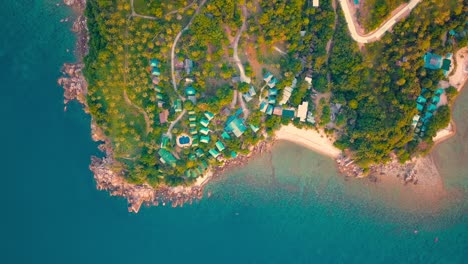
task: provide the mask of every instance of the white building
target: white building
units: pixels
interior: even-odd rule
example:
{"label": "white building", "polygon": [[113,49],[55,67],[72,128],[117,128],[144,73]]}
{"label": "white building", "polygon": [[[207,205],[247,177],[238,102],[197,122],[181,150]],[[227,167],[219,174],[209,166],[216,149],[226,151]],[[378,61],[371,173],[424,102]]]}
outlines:
{"label": "white building", "polygon": [[313,0],[313,7],[319,7],[319,0]]}
{"label": "white building", "polygon": [[297,116],[300,120],[301,122],[305,122],[305,121],[307,117],[308,107],[308,103],[307,101],[303,101],[302,104],[298,106],[298,109]]}

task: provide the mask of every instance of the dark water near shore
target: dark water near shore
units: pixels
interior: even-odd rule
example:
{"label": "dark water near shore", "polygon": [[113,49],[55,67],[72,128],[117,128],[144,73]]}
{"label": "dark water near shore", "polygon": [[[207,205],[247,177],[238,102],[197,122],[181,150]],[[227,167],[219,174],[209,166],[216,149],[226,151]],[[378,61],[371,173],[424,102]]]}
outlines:
{"label": "dark water near shore", "polygon": [[464,92],[459,99],[455,112],[459,134],[448,142],[439,146],[435,154],[449,191],[456,194],[457,199],[448,199],[441,210],[409,210],[400,206],[402,201],[374,191],[360,181],[346,181],[337,174],[332,160],[297,146],[284,143],[277,145],[272,152],[255,159],[246,166],[221,177],[207,187],[214,195],[192,206],[181,208],[143,208],[138,215],[127,213],[125,201],[96,190],[91,173],[88,169],[91,155],[97,154],[96,145],[90,141],[89,119],[76,104],[70,106],[68,112],[63,112],[62,91],[56,84],[61,63],[73,60],[73,55],[65,51],[74,47],[74,36],[68,30],[71,24],[62,24],[58,21],[71,13],[66,8],[54,6],[58,1],[6,1],[0,10],[0,63],[2,124],[0,134],[3,139],[1,161],[3,182],[0,194],[2,199],[0,263],[308,263],[315,262],[360,263],[364,262],[385,263],[466,263],[468,256],[468,205],[465,197],[468,192],[468,126],[461,121],[468,118],[468,92]]}

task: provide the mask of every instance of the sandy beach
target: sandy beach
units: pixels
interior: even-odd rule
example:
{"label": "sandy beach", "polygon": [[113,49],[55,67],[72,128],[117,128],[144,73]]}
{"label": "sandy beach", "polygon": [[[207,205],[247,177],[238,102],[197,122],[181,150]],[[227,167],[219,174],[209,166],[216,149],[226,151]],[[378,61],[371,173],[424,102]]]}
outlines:
{"label": "sandy beach", "polygon": [[309,129],[300,129],[291,124],[286,126],[282,126],[275,134],[275,139],[280,140],[284,140],[292,142],[303,146],[322,154],[333,158],[337,158],[342,151],[333,146],[333,142],[324,135],[320,133],[315,130]]}

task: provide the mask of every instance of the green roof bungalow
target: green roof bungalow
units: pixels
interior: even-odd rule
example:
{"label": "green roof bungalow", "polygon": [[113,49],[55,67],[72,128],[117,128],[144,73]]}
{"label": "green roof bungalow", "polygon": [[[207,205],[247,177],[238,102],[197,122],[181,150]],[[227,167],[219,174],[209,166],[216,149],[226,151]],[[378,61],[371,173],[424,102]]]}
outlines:
{"label": "green roof bungalow", "polygon": [[266,112],[267,115],[272,115],[274,109],[273,105],[268,105]]}
{"label": "green roof bungalow", "polygon": [[202,157],[203,155],[204,157],[204,153],[203,150],[199,148],[199,149],[196,150],[195,153],[198,158]]}
{"label": "green roof bungalow", "polygon": [[443,59],[442,65],[441,68],[445,71],[449,71],[449,70],[451,66],[451,60],[447,59]]}
{"label": "green roof bungalow", "polygon": [[192,86],[188,86],[185,90],[186,95],[189,96],[195,96],[196,92],[196,91]]}
{"label": "green roof bungalow", "polygon": [[225,131],[228,132],[233,132],[236,137],[240,137],[247,129],[242,120],[243,119],[236,118],[235,116],[230,118],[229,118],[227,124],[226,122]]}
{"label": "green roof bungalow", "polygon": [[264,113],[265,113],[268,107],[268,103],[266,102],[262,102],[260,105],[260,111]]}
{"label": "green roof bungalow", "polygon": [[196,116],[194,115],[189,115],[189,121],[191,122],[195,122],[196,120]]}
{"label": "green roof bungalow", "polygon": [[423,58],[424,58],[424,63],[425,63],[424,67],[429,69],[436,70],[441,68],[442,66],[442,57],[439,55],[428,52],[428,53],[425,54]]}
{"label": "green roof bungalow", "polygon": [[205,117],[210,121],[214,118],[214,114],[208,111],[207,110],[204,114]]}
{"label": "green roof bungalow", "polygon": [[432,99],[432,103],[434,104],[438,104],[440,101],[440,97],[438,96],[434,96]]}
{"label": "green roof bungalow", "polygon": [[220,141],[219,140],[216,142],[216,146],[219,151],[222,152],[225,148],[224,144]]}
{"label": "green roof bungalow", "polygon": [[150,66],[153,67],[158,67],[159,65],[159,61],[156,59],[151,59],[150,62]]}
{"label": "green roof bungalow", "polygon": [[189,127],[192,128],[196,127],[196,125],[197,127],[196,122],[190,122]]}
{"label": "green roof bungalow", "polygon": [[249,91],[250,96],[255,96],[257,94],[254,86],[251,85]]}
{"label": "green roof bungalow", "polygon": [[275,87],[275,86],[278,82],[278,80],[274,77],[268,82],[268,86],[271,88]]}
{"label": "green roof bungalow", "polygon": [[435,95],[439,96],[443,94],[444,93],[444,89],[442,88],[440,88],[435,91]]}
{"label": "green roof bungalow", "polygon": [[154,85],[154,88],[156,92],[161,93],[162,91],[161,87],[157,86],[159,85]]}
{"label": "green roof bungalow", "polygon": [[205,119],[207,118],[203,118],[200,120],[200,124],[204,126],[205,127],[207,127],[209,124],[209,120]]}
{"label": "green roof bungalow", "polygon": [[187,114],[191,115],[195,115],[197,113],[193,110],[191,110],[187,112],[189,113]]}
{"label": "green roof bungalow", "polygon": [[295,111],[290,109],[283,109],[282,117],[283,116],[285,118],[289,118],[291,119],[295,117]]}
{"label": "green roof bungalow", "polygon": [[253,132],[256,133],[260,128],[257,126],[251,124],[249,125]]}
{"label": "green roof bungalow", "polygon": [[176,165],[176,159],[173,155],[173,154],[168,151],[168,150],[161,148],[158,153],[160,157],[160,161],[165,164],[167,164],[173,167],[177,166]]}
{"label": "green roof bungalow", "polygon": [[268,94],[270,96],[276,96],[278,94],[278,90],[275,88],[271,88],[273,89],[269,89]]}
{"label": "green roof bungalow", "polygon": [[204,170],[208,169],[208,165],[206,161],[204,160],[203,160],[200,165],[201,169]]}
{"label": "green roof bungalow", "polygon": [[226,140],[231,139],[230,135],[225,131],[224,131],[221,136],[222,138]]}
{"label": "green roof bungalow", "polygon": [[451,36],[455,36],[456,35],[456,31],[453,29],[452,28],[449,32],[449,33]]}
{"label": "green roof bungalow", "polygon": [[264,81],[268,83],[271,79],[272,77],[273,79],[273,75],[269,72],[267,72],[264,76]]}
{"label": "green roof bungalow", "polygon": [[180,99],[176,99],[178,100],[175,100],[174,107],[175,112],[182,112],[182,101]]}
{"label": "green roof bungalow", "polygon": [[207,127],[203,127],[199,130],[200,132],[200,133],[204,135],[208,135],[210,131]]}
{"label": "green roof bungalow", "polygon": [[437,108],[436,104],[432,104],[428,107],[428,111],[430,112],[434,112]]}
{"label": "green roof bungalow", "polygon": [[210,149],[209,151],[209,155],[210,153],[212,157],[216,158],[221,154],[215,149]]}
{"label": "green roof bungalow", "polygon": [[160,76],[161,72],[160,74],[160,71],[158,67],[153,67],[151,71],[151,74],[154,76]]}
{"label": "green roof bungalow", "polygon": [[208,144],[210,141],[210,137],[206,136],[201,136],[200,138],[200,142],[206,144]]}
{"label": "green roof bungalow", "polygon": [[421,104],[417,103],[417,110],[421,112],[423,109],[425,107]]}
{"label": "green roof bungalow", "polygon": [[236,158],[237,157],[237,153],[235,151],[231,151],[231,158]]}
{"label": "green roof bungalow", "polygon": [[195,135],[199,133],[198,132],[197,130],[193,128],[194,129],[190,129],[190,133],[191,135]]}
{"label": "green roof bungalow", "polygon": [[417,99],[416,102],[421,104],[425,104],[427,101],[427,100],[424,96],[420,95]]}
{"label": "green roof bungalow", "polygon": [[269,96],[268,101],[269,104],[275,105],[276,103],[276,97],[274,96]]}
{"label": "green roof bungalow", "polygon": [[166,135],[163,135],[161,139],[161,143],[160,147],[162,148],[166,148],[169,142],[170,142],[170,138]]}
{"label": "green roof bungalow", "polygon": [[161,93],[157,93],[156,96],[157,99],[159,100],[163,100],[163,97]]}

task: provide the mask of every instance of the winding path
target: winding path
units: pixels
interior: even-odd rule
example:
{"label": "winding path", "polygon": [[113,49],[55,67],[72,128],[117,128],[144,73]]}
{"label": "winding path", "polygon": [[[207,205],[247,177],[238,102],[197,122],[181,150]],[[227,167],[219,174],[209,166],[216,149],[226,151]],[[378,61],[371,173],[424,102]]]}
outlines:
{"label": "winding path", "polygon": [[169,127],[167,132],[166,133],[167,136],[172,139],[172,132],[171,132],[173,128],[180,120],[185,114],[187,112],[185,108],[174,121],[172,121]]}
{"label": "winding path", "polygon": [[189,22],[176,36],[172,45],[171,52],[171,69],[172,81],[175,92],[178,94],[181,99],[185,99],[179,94],[177,90],[177,86],[175,74],[175,66],[174,62],[175,54],[175,49],[178,41],[184,32],[188,30],[194,19],[200,11],[201,7],[205,4],[206,0],[203,0],[198,7]]}
{"label": "winding path", "polygon": [[159,18],[152,16],[141,15],[135,12],[134,7],[134,0],[130,0],[131,6],[131,15],[129,16],[134,17],[139,17],[152,20],[156,20]]}
{"label": "winding path", "polygon": [[237,65],[239,69],[241,82],[245,82],[250,83],[250,78],[245,75],[245,71],[241,61],[238,56],[238,44],[243,31],[245,31],[246,27],[247,15],[247,10],[245,5],[241,6],[243,18],[242,16],[242,25],[240,29],[237,33],[234,40],[233,49],[233,60]]}
{"label": "winding path", "polygon": [[370,43],[378,40],[402,18],[411,12],[422,0],[412,0],[404,7],[398,12],[394,15],[386,20],[380,27],[373,31],[367,34],[363,35],[359,34],[357,30],[356,24],[357,24],[355,17],[352,13],[349,1],[347,0],[339,0],[344,13],[345,17],[351,36],[356,42],[361,43]]}
{"label": "winding path", "polygon": [[150,123],[150,119],[147,113],[140,107],[132,103],[128,96],[125,87],[123,91],[123,96],[126,103],[131,106],[133,107],[144,116],[144,118],[146,126],[146,134],[148,134],[149,133],[151,128]]}

